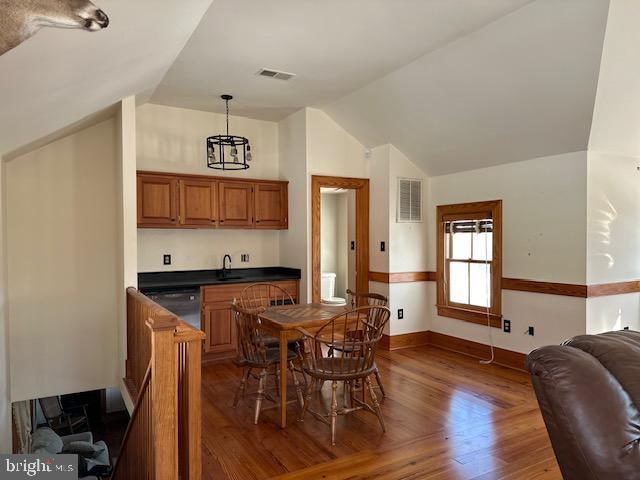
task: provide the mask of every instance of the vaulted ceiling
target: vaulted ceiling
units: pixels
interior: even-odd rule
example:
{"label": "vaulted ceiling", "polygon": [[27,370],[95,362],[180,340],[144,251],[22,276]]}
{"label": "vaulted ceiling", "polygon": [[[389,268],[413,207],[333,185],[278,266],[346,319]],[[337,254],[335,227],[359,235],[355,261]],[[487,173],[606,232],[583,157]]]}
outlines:
{"label": "vaulted ceiling", "polygon": [[39,139],[108,107],[129,95],[138,94],[147,99],[162,79],[197,26],[212,0],[94,0],[110,17],[110,27],[98,32],[45,28],[28,40],[0,57],[0,155]]}
{"label": "vaulted ceiling", "polygon": [[[136,0],[96,0],[112,19],[107,31],[92,33],[46,29],[0,59],[0,154],[37,139],[134,93],[142,101],[217,112],[224,108],[218,96],[225,92],[236,96],[231,113],[276,121],[306,105],[323,109],[367,147],[391,142],[430,174],[435,175],[587,148],[609,0],[322,0]],[[263,67],[295,73],[294,79],[285,82],[255,75]]]}

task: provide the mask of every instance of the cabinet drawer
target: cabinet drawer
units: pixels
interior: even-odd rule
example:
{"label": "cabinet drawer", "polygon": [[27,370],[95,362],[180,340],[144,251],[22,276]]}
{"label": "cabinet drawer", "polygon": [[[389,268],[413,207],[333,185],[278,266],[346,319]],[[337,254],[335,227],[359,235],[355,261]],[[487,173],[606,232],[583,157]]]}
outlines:
{"label": "cabinet drawer", "polygon": [[201,297],[203,303],[217,303],[222,302],[227,303],[231,303],[234,298],[239,298],[241,292],[250,284],[246,283],[247,284],[241,284],[219,285],[202,287],[202,293]]}
{"label": "cabinet drawer", "polygon": [[[202,302],[203,304],[214,303],[231,303],[235,297],[235,299],[239,299],[243,290],[253,283],[244,283],[240,284],[204,286],[201,293]],[[298,299],[298,280],[287,280],[285,281],[278,281],[268,282],[279,286],[289,293],[297,303]]]}

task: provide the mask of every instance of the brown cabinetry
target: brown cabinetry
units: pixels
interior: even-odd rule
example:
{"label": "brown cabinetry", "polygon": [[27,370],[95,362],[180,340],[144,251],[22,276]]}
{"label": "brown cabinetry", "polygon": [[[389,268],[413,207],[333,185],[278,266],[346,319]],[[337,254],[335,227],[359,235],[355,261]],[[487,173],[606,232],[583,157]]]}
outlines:
{"label": "brown cabinetry", "polygon": [[[237,352],[237,338],[235,324],[232,314],[231,305],[234,299],[240,298],[241,293],[251,283],[240,283],[238,284],[227,284],[203,286],[201,290],[201,321],[206,337],[204,344],[204,360],[226,359],[235,357]],[[270,281],[290,293],[297,304],[299,296],[299,280]]]}
{"label": "brown cabinetry", "polygon": [[178,206],[177,197],[177,182],[176,178],[171,176],[149,175],[138,175],[137,180],[137,214],[139,226],[164,227],[176,225],[177,221]]}
{"label": "brown cabinetry", "polygon": [[204,306],[202,312],[202,323],[206,337],[204,345],[204,353],[235,353],[237,343],[236,339],[235,322],[233,321],[230,303],[215,303]]}
{"label": "brown cabinetry", "polygon": [[179,221],[180,225],[199,226],[215,226],[218,220],[218,206],[217,183],[212,181],[181,179],[178,184],[180,195],[180,212]]}
{"label": "brown cabinetry", "polygon": [[287,190],[286,185],[279,183],[261,183],[255,185],[254,193],[255,205],[255,228],[286,228],[288,219],[287,218]]}
{"label": "brown cabinetry", "polygon": [[149,172],[138,172],[137,182],[138,212],[138,228],[203,228],[288,229],[288,182],[275,181],[236,179],[225,177],[212,177],[197,175],[186,175]]}
{"label": "brown cabinetry", "polygon": [[220,224],[224,227],[252,227],[254,222],[253,211],[253,184],[241,182],[219,182],[220,200]]}

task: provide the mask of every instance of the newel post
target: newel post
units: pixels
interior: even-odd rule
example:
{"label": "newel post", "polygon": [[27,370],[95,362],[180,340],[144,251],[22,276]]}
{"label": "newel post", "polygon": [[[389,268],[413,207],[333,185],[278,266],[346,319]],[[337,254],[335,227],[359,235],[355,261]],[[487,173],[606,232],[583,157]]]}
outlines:
{"label": "newel post", "polygon": [[174,340],[174,333],[178,323],[174,317],[168,315],[148,319],[147,324],[151,330],[151,382],[152,408],[151,419],[152,427],[153,457],[155,480],[178,480],[178,353],[177,346]]}

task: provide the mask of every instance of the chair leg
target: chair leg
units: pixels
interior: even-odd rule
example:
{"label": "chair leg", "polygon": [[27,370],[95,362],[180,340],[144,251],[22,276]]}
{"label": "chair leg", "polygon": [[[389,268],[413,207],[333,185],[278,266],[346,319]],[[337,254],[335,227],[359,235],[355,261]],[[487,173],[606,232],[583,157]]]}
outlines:
{"label": "chair leg", "polygon": [[246,390],[246,384],[248,379],[250,368],[244,368],[242,378],[235,395],[233,403],[233,407],[236,408],[238,404],[241,397],[244,398],[244,394]]}
{"label": "chair leg", "polygon": [[267,371],[264,367],[261,371],[259,381],[259,385],[258,389],[256,402],[255,407],[254,424],[257,424],[258,422],[262,401],[264,397],[264,393],[267,374]]}
{"label": "chair leg", "polygon": [[343,382],[343,407],[348,407],[347,399],[348,399],[349,384],[350,382],[348,380]]}
{"label": "chair leg", "polygon": [[306,413],[307,412],[313,390],[315,386],[316,380],[315,378],[311,378],[307,388],[306,395],[301,413],[299,420],[304,422],[304,418]]}
{"label": "chair leg", "polygon": [[383,397],[386,397],[385,389],[381,380],[381,376],[379,371],[377,367],[374,372],[378,386],[379,386],[381,393]]}
{"label": "chair leg", "polygon": [[293,380],[294,385],[298,399],[300,408],[302,412],[304,404],[303,394],[301,388],[300,389],[300,384],[297,378],[295,368],[293,362],[294,361],[289,361],[289,369],[290,369]]}
{"label": "chair leg", "polygon": [[332,446],[335,445],[336,428],[337,412],[337,381],[333,380],[332,383],[332,398],[331,403],[330,422],[331,428],[331,442]]}
{"label": "chair leg", "polygon": [[275,366],[275,374],[274,378],[276,393],[277,397],[280,397],[280,370],[277,364]]}
{"label": "chair leg", "polygon": [[381,426],[383,432],[386,432],[384,421],[382,416],[382,412],[373,388],[370,377],[369,375],[366,379],[367,386],[374,406],[375,411]]}

